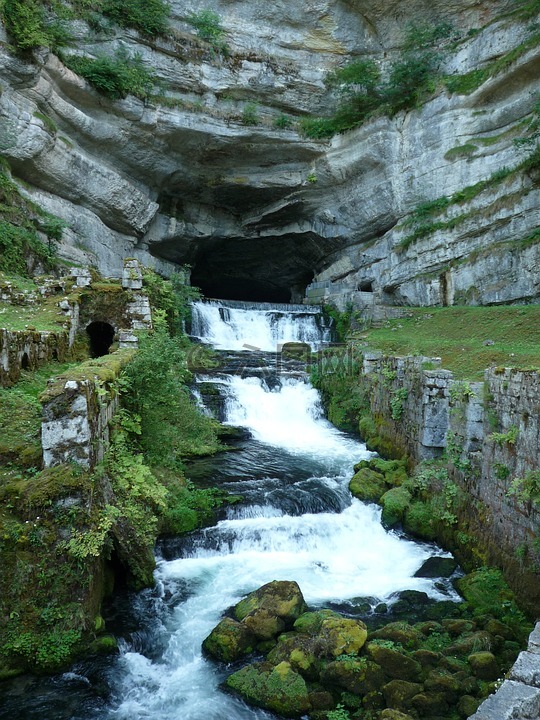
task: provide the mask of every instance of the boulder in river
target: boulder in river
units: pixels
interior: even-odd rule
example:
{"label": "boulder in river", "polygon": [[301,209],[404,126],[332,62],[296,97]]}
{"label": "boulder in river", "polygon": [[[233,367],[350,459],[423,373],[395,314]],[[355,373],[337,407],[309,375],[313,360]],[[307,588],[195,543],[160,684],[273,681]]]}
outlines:
{"label": "boulder in river", "polygon": [[248,595],[234,607],[234,616],[239,621],[244,621],[248,616],[264,610],[268,615],[272,615],[282,620],[286,627],[291,627],[298,618],[308,609],[301,591],[297,583],[293,581],[274,581],[264,585]]}
{"label": "boulder in river", "polygon": [[255,637],[245,625],[227,617],[222,619],[203,642],[203,650],[216,659],[223,662],[233,662],[253,651],[256,641]]}
{"label": "boulder in river", "polygon": [[254,663],[243,668],[229,676],[226,681],[226,686],[236,692],[248,702],[286,717],[294,717],[302,715],[312,708],[306,683],[302,676],[291,668],[290,664],[284,661],[275,666],[265,662],[261,663]]}

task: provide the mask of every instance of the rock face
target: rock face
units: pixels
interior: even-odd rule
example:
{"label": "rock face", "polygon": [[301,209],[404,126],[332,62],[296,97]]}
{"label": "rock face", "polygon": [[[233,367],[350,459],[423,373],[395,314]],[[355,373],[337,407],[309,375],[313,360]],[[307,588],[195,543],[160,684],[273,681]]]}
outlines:
{"label": "rock face", "polygon": [[[530,20],[504,11],[516,9],[510,0],[482,4],[468,0],[397,3],[332,0],[282,5],[216,0],[210,4],[220,17],[231,52],[225,59],[196,38],[183,3],[173,1],[170,35],[151,40],[125,30],[113,37],[98,37],[81,22],[76,23],[77,51],[92,55],[124,48],[154,70],[167,98],[107,100],[48,51],[35,52],[32,59],[13,56],[4,42],[0,50],[3,85],[0,101],[0,150],[32,199],[67,222],[60,254],[80,264],[93,264],[107,274],[119,275],[126,254],[169,273],[177,262],[193,265],[193,279],[209,295],[241,299],[298,300],[313,280],[308,296],[316,300],[322,295],[338,304],[451,304],[455,302],[509,302],[536,298],[537,245],[529,238],[537,224],[538,196],[534,171],[520,171],[487,185],[484,191],[449,206],[433,220],[437,228],[410,243],[412,212],[421,203],[449,196],[518,164],[527,152],[513,145],[534,105],[539,53]],[[469,95],[452,94],[441,88],[418,110],[370,120],[362,127],[328,141],[301,138],[295,127],[279,127],[279,118],[327,113],[334,99],[323,83],[326,72],[352,58],[373,57],[383,69],[398,55],[407,23],[451,21],[463,38],[446,57],[444,71],[451,76],[485,68],[488,79]],[[517,48],[521,49],[490,78],[490,63]],[[196,12],[209,7],[197,0],[188,8]],[[256,106],[255,120],[246,117],[246,105]]]}

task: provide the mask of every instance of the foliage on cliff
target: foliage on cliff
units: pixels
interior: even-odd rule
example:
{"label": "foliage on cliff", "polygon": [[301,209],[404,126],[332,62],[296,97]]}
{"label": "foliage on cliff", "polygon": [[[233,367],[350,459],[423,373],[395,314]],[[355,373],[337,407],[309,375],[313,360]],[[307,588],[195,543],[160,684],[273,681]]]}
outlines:
{"label": "foliage on cliff", "polygon": [[[31,264],[41,262],[46,268],[51,267],[54,261],[54,243],[61,238],[64,223],[24,196],[12,178],[8,164],[0,157],[0,271],[16,273],[24,276],[28,275],[27,261]],[[48,242],[43,241],[47,238]]]}
{"label": "foliage on cliff", "polygon": [[42,46],[57,49],[74,43],[69,24],[72,20],[81,19],[86,20],[90,26],[99,31],[107,30],[107,18],[118,26],[134,28],[144,35],[156,35],[166,32],[170,6],[163,0],[61,0],[51,3],[42,0],[3,0],[0,9],[1,15],[9,34],[18,50],[25,51]]}

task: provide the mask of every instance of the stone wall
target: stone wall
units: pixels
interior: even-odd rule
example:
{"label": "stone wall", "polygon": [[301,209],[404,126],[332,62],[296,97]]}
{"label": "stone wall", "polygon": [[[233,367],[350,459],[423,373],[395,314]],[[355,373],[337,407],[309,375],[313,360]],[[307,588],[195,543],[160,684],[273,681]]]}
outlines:
{"label": "stone wall", "polygon": [[540,717],[540,682],[539,678],[540,660],[540,622],[530,635],[527,650],[521,653],[509,674],[495,694],[485,700],[470,720],[529,720]]}
{"label": "stone wall", "polygon": [[453,377],[451,372],[440,368],[440,359],[419,356],[401,357],[386,357],[376,354],[365,354],[363,365],[363,374],[368,377],[371,388],[370,400],[372,415],[384,423],[385,431],[398,446],[404,448],[407,454],[416,460],[432,459],[441,456],[446,445],[446,434],[448,430],[449,390]]}
{"label": "stone wall", "polygon": [[540,511],[527,494],[530,489],[538,488],[540,449],[540,377],[539,372],[500,368],[486,369],[484,382],[470,383],[453,379],[452,372],[440,368],[439,358],[411,357],[386,357],[375,354],[364,354],[362,381],[368,388],[370,411],[381,452],[389,450],[397,457],[408,456],[414,463],[439,457],[446,453],[450,478],[461,490],[466,501],[460,506],[459,519],[475,542],[479,555],[485,563],[499,566],[525,606],[534,611],[540,604]]}
{"label": "stone wall", "polygon": [[42,332],[34,330],[15,331],[0,328],[0,386],[7,387],[16,383],[20,376],[22,368],[33,370],[50,361],[57,360],[63,362],[66,358],[70,346],[69,335],[67,331],[61,332]]}
{"label": "stone wall", "polygon": [[116,388],[116,382],[121,371],[133,355],[133,351],[121,350],[112,354],[85,363],[53,380],[41,398],[43,406],[42,439],[44,467],[48,467],[67,462],[74,462],[88,469],[92,469],[104,456],[109,444],[109,425],[118,407],[119,400]]}

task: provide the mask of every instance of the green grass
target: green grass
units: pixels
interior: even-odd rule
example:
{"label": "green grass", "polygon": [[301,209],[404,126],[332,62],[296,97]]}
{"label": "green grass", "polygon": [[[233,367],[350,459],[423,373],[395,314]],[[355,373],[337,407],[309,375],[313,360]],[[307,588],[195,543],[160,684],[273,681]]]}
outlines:
{"label": "green grass", "polygon": [[22,306],[0,303],[0,328],[16,331],[26,330],[30,328],[40,331],[48,331],[57,332],[61,331],[66,320],[64,313],[57,306],[58,298],[52,297],[43,302],[41,305],[32,305]]}
{"label": "green grass", "polygon": [[8,389],[0,388],[0,485],[4,474],[2,463],[9,463],[9,473],[15,467],[25,468],[39,466],[41,459],[41,448],[40,435],[42,415],[41,406],[37,399],[40,393],[46,388],[48,379],[63,372],[74,364],[51,362],[35,371],[23,371],[19,382],[13,387]]}
{"label": "green grass", "polygon": [[[422,355],[442,358],[442,366],[454,372],[457,378],[473,380],[482,380],[484,369],[490,366],[500,366],[526,368],[540,368],[540,305],[524,306],[482,307],[410,308],[410,317],[391,321],[383,328],[373,329],[364,334],[368,346],[388,354],[405,355]],[[495,344],[491,346],[482,345],[486,340],[493,340]]]}

